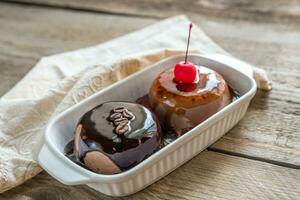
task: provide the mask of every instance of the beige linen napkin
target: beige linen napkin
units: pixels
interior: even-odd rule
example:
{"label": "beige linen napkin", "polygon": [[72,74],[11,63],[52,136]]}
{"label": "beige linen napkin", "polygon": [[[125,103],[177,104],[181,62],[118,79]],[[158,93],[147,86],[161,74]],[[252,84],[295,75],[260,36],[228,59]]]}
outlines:
{"label": "beige linen napkin", "polygon": [[[111,84],[164,58],[182,53],[186,45],[187,30],[186,28],[190,22],[185,16],[178,16],[163,21],[122,37],[103,44],[62,54],[42,58],[30,72],[10,91],[0,99],[0,192],[3,192],[11,188],[20,184],[38,174],[41,170],[37,162],[37,156],[43,143],[43,136],[46,124],[52,117],[94,93]],[[220,53],[227,54],[224,50],[214,43],[211,39],[207,37],[199,27],[194,27],[192,36],[191,49],[195,49],[202,53]],[[264,89],[270,89],[270,84],[263,70],[258,69],[259,73],[254,73],[260,87],[268,86]],[[253,71],[257,71],[255,67]]]}

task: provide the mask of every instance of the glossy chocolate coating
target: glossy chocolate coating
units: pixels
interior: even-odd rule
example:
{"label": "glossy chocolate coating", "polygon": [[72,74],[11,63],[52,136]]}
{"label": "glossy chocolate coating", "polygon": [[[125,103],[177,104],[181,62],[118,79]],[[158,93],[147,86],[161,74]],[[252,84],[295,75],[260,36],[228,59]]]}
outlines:
{"label": "glossy chocolate coating", "polygon": [[174,130],[179,135],[180,135],[194,127],[227,105],[232,101],[232,95],[231,95],[227,84],[221,75],[211,69],[201,66],[197,66],[197,79],[194,83],[184,84],[178,83],[174,81],[174,76],[173,69],[170,69],[160,74],[153,82],[149,95],[151,108],[167,130]]}
{"label": "glossy chocolate coating", "polygon": [[[82,130],[80,136],[82,142],[80,151],[85,151],[80,153],[79,153],[81,163],[89,163],[89,166],[96,166],[92,170],[99,173],[110,174],[111,170],[106,172],[104,166],[101,169],[101,162],[98,167],[94,163],[98,160],[107,160],[102,156],[107,156],[116,166],[115,168],[122,171],[131,168],[155,152],[160,147],[162,139],[160,126],[155,117],[148,109],[141,105],[135,103],[123,102],[106,102],[94,108],[82,116],[81,120],[79,121],[78,126],[82,126]],[[121,134],[116,132],[116,127],[113,121],[109,118],[113,114],[113,110],[117,107],[124,107],[135,116],[128,121],[130,126],[129,130]],[[103,153],[101,154],[94,153],[86,156],[88,153],[93,151],[97,151]],[[113,164],[106,162],[108,166]],[[119,172],[115,169],[115,173]]]}

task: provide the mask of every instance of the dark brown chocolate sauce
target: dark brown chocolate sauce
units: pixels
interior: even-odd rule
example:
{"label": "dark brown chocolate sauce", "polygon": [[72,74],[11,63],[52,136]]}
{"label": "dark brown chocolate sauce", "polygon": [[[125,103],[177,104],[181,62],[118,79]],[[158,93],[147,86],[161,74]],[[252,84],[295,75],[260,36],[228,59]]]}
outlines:
{"label": "dark brown chocolate sauce", "polygon": [[[159,124],[153,114],[147,109],[139,104],[126,102],[107,102],[94,108],[83,115],[79,122],[82,126],[81,138],[83,142],[82,150],[86,152],[80,154],[80,158],[74,157],[73,153],[74,141],[66,145],[65,152],[69,158],[77,163],[83,164],[83,158],[88,151],[100,151],[110,158],[121,170],[126,170],[137,164],[155,152],[161,144],[161,132]],[[134,115],[126,122],[130,125],[131,129],[121,133],[116,132],[117,127],[112,120],[108,119],[115,113],[111,111],[120,106],[125,107],[127,111],[124,115]]]}

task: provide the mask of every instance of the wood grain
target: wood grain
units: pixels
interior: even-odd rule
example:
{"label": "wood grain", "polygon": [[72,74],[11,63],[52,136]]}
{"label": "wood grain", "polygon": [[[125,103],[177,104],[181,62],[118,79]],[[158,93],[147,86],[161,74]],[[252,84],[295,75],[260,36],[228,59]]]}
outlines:
{"label": "wood grain", "polygon": [[183,13],[186,14],[199,14],[212,17],[239,19],[249,20],[258,19],[265,21],[275,21],[280,18],[291,18],[299,19],[300,11],[300,0],[294,0],[287,2],[284,0],[272,0],[271,2],[268,0],[253,1],[245,0],[200,0],[196,1],[192,0],[187,0],[183,1],[179,0],[113,0],[115,1],[107,0],[87,0],[83,1],[71,0],[7,0],[13,2],[20,2],[32,4],[42,5],[92,11],[115,14],[152,17],[166,17],[171,15],[175,15]]}
{"label": "wood grain", "polygon": [[[84,5],[78,1],[67,0],[61,1],[51,0],[43,1],[33,0],[34,3],[42,6],[37,6],[9,3],[0,3],[0,96],[8,90],[35,64],[40,57],[100,43],[138,29],[155,22],[159,18],[179,13],[183,9],[196,24],[201,25],[205,32],[226,50],[234,55],[268,71],[273,83],[274,88],[270,93],[259,91],[252,102],[245,118],[225,136],[211,147],[212,150],[263,160],[281,165],[298,168],[300,164],[300,76],[300,48],[299,1],[294,0],[287,4],[282,0],[276,0],[269,4],[267,0],[257,1],[236,0],[224,1],[195,1],[195,5],[189,6],[166,1],[161,2],[137,1],[128,6],[128,1],[99,1],[86,0]],[[292,169],[242,158],[225,155],[209,151],[202,153],[190,162],[162,180],[143,191],[126,199],[247,199],[295,199],[300,196],[299,185],[299,170]],[[1,195],[0,199],[14,198],[19,199],[81,199],[87,196],[91,199],[111,199],[83,186],[73,187],[64,186],[49,177],[46,173],[42,174],[27,183]],[[43,6],[48,4],[52,7]],[[114,15],[108,13],[118,13]]]}
{"label": "wood grain", "polygon": [[229,152],[242,154],[255,157],[287,163],[300,166],[300,107],[300,81],[299,77],[300,71],[299,61],[300,45],[299,41],[300,37],[300,27],[292,21],[289,24],[255,23],[240,21],[226,23],[214,22],[202,23],[202,26],[207,33],[226,50],[235,56],[243,59],[254,65],[266,69],[273,83],[273,90],[269,92],[259,91],[252,102],[244,119],[223,138],[213,145],[213,149],[222,150]]}
{"label": "wood grain", "polygon": [[4,3],[0,3],[0,82],[0,97],[7,91],[27,73],[41,57],[62,52],[76,49],[98,44],[141,28],[156,21],[153,19],[143,19],[128,17],[124,17],[109,15],[101,15],[93,13],[84,13],[55,9],[41,8],[30,6],[12,5]]}
{"label": "wood grain", "polygon": [[[213,150],[239,154],[259,159],[272,160],[279,164],[288,165],[295,167],[300,166],[300,122],[299,118],[300,92],[300,57],[300,27],[297,19],[290,19],[288,23],[278,18],[276,22],[259,22],[260,16],[251,18],[252,21],[246,20],[242,17],[236,20],[192,14],[190,16],[195,23],[201,25],[205,32],[226,50],[235,56],[267,70],[273,82],[274,88],[270,93],[259,91],[254,99],[244,120],[224,137],[212,146]],[[132,17],[124,17],[52,8],[29,6],[24,7],[16,5],[3,4],[0,11],[1,19],[0,44],[2,48],[0,55],[1,71],[0,78],[3,83],[0,88],[2,94],[20,79],[41,56],[78,48],[102,42],[153,23],[158,20]],[[293,3],[289,6],[292,10]],[[221,15],[227,15],[227,11]],[[26,33],[19,37],[22,32]],[[127,5],[123,3],[120,7]],[[68,27],[63,25],[68,23]]]}
{"label": "wood grain", "polygon": [[[297,199],[300,194],[299,180],[300,176],[299,170],[291,169],[261,162],[217,153],[209,151],[205,151],[189,162],[164,178],[142,191],[134,195],[118,199],[131,200],[144,199],[234,199]],[[8,198],[37,200],[40,199],[49,199],[53,200],[58,199],[70,200],[91,199],[117,199],[103,195],[85,186],[66,186],[56,181],[44,172],[26,183],[3,194],[0,199],[10,199]]]}

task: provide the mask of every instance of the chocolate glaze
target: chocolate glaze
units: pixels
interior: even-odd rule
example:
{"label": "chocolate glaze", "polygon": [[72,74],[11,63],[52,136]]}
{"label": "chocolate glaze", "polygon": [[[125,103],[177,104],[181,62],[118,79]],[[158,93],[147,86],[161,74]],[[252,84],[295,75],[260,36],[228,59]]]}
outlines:
{"label": "chocolate glaze", "polygon": [[[66,147],[66,151],[69,151],[68,157],[77,162],[84,163],[84,158],[86,153],[92,151],[98,151],[102,153],[112,160],[122,171],[128,169],[137,164],[155,152],[160,147],[162,138],[160,126],[155,117],[148,109],[141,105],[135,103],[123,102],[106,102],[94,108],[83,115],[78,124],[83,126],[80,135],[82,142],[80,147],[83,152],[79,153],[79,158],[74,158],[74,155],[70,153],[72,148],[70,143]],[[134,114],[134,118],[129,121],[131,129],[122,134],[117,134],[115,131],[115,127],[112,121],[107,118],[112,115],[112,110],[119,106],[123,106],[129,111]]]}

